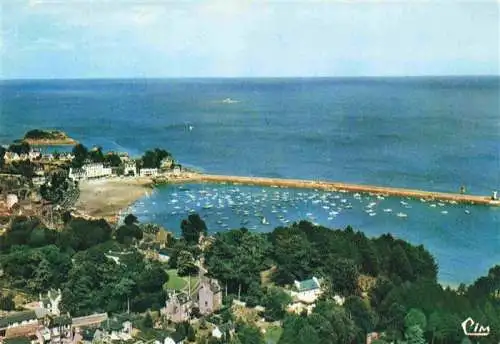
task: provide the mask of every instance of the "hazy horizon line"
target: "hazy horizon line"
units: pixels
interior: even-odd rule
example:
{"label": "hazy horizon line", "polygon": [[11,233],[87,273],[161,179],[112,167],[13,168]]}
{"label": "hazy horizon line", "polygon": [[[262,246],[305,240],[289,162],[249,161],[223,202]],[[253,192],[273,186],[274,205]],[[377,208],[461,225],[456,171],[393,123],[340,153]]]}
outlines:
{"label": "hazy horizon line", "polygon": [[0,82],[7,81],[75,81],[122,80],[184,80],[217,79],[371,79],[380,78],[393,79],[416,78],[464,78],[477,77],[500,78],[500,74],[434,74],[436,75],[427,74],[425,75],[377,75],[355,76],[350,75],[326,76],[175,76],[147,77],[135,76],[113,77],[86,77],[52,78],[48,77],[10,78],[4,78],[0,77]]}

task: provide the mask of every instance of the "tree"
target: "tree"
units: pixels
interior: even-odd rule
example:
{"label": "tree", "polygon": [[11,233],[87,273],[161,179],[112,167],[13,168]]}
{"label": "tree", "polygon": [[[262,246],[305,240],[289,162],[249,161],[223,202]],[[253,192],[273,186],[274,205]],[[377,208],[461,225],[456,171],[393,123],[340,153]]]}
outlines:
{"label": "tree", "polygon": [[332,287],[333,291],[338,292],[346,296],[350,295],[355,294],[358,288],[358,280],[359,274],[356,266],[353,260],[348,259],[340,258],[331,266],[330,272],[330,276],[332,283]]}
{"label": "tree", "polygon": [[128,311],[129,303],[129,299],[136,285],[135,281],[128,277],[122,277],[118,283],[116,285],[114,291],[113,289],[114,295],[114,297],[124,302],[127,301],[127,309]]}
{"label": "tree", "polygon": [[196,265],[195,266],[195,261],[193,256],[191,252],[184,250],[179,252],[177,259],[177,263],[178,273],[180,276],[193,275],[197,273],[198,269]]}
{"label": "tree", "polygon": [[34,173],[34,165],[31,161],[27,160],[22,160],[20,161],[14,161],[12,164],[12,168],[18,173],[29,180],[33,179]]}
{"label": "tree", "polygon": [[409,328],[413,326],[418,326],[423,330],[427,328],[427,322],[425,314],[421,311],[422,310],[412,308],[406,315],[404,320],[405,324],[406,327]]}
{"label": "tree", "polygon": [[124,244],[130,244],[133,240],[134,239],[139,240],[143,238],[143,234],[141,228],[134,224],[126,225],[128,224],[120,226],[116,231],[115,237],[118,242]]}
{"label": "tree", "polygon": [[388,330],[388,332],[392,332],[395,338],[399,338],[404,330],[404,320],[406,312],[406,308],[402,305],[394,301],[389,307],[387,313],[385,317],[383,326],[385,326]]}
{"label": "tree", "polygon": [[74,168],[78,168],[82,167],[86,159],[88,158],[89,154],[88,149],[82,144],[78,144],[74,146],[72,150],[72,155],[73,153],[74,157],[72,161],[72,165]]}
{"label": "tree", "polygon": [[27,154],[30,152],[31,148],[28,142],[22,141],[24,142],[16,143],[15,143],[9,146],[8,151],[21,155],[23,154]]}
{"label": "tree", "polygon": [[10,311],[15,310],[15,307],[14,296],[10,293],[6,295],[2,295],[0,292],[0,310],[6,311]]}
{"label": "tree", "polygon": [[50,181],[42,185],[40,189],[40,194],[44,199],[53,203],[58,203],[64,200],[65,196],[69,189],[70,185],[67,178],[65,174],[60,172],[54,172],[50,177]]}
{"label": "tree", "polygon": [[102,243],[111,239],[112,230],[109,224],[103,219],[97,220],[88,220],[81,218],[73,218],[66,226],[64,231],[60,235],[58,246],[69,247],[77,251],[85,250],[100,243]]}
{"label": "tree", "polygon": [[273,287],[269,287],[266,291],[263,298],[262,303],[265,308],[265,317],[271,320],[271,321],[275,321],[283,319],[286,313],[286,308],[292,301],[291,296],[280,288]]}
{"label": "tree", "polygon": [[113,167],[117,167],[121,165],[122,164],[121,159],[117,154],[111,153],[109,153],[104,156],[104,162],[105,162],[111,166]]}
{"label": "tree", "polygon": [[262,235],[252,233],[245,229],[240,229],[217,233],[214,237],[215,239],[205,253],[205,257],[206,265],[211,275],[227,285],[228,291],[232,293],[245,293],[250,285],[256,281],[260,281],[260,272],[266,268],[265,262],[269,249],[269,244]]}
{"label": "tree", "polygon": [[243,324],[243,325],[239,327],[237,333],[237,337],[241,344],[264,344],[265,342],[262,334],[258,328],[247,324]]}
{"label": "tree", "polygon": [[295,280],[302,280],[310,277],[312,272],[311,265],[312,247],[305,235],[296,228],[278,228],[273,231],[271,239],[273,244],[273,251],[274,259],[277,264],[277,269],[273,279],[280,284],[287,284],[291,283]]}
{"label": "tree", "polygon": [[356,337],[357,330],[355,325],[353,321],[345,311],[344,309],[338,306],[332,301],[327,300],[329,301],[323,301],[317,302],[317,304],[313,311],[313,314],[317,314],[324,318],[331,324],[332,332],[335,333],[335,337],[329,337],[336,340],[332,343],[352,343]]}
{"label": "tree", "polygon": [[380,271],[380,265],[378,257],[376,252],[373,246],[369,242],[365,242],[360,248],[361,258],[361,270],[366,273],[372,276],[377,276]]}
{"label": "tree", "polygon": [[151,315],[148,311],[142,321],[142,324],[143,328],[148,329],[152,329],[153,327],[153,320]]}
{"label": "tree", "polygon": [[141,159],[141,163],[142,167],[147,168],[160,168],[162,160],[168,157],[171,157],[171,154],[165,150],[157,148],[156,147],[153,151],[149,150],[145,152]]}
{"label": "tree", "polygon": [[409,260],[404,249],[400,245],[396,245],[391,254],[391,259],[390,257],[391,265],[391,270],[394,274],[398,276],[404,281],[409,281],[413,280],[413,270]]}
{"label": "tree", "polygon": [[187,328],[187,334],[186,336],[188,341],[191,342],[195,342],[196,340],[196,333],[192,325],[189,324]]}
{"label": "tree", "polygon": [[131,214],[128,214],[124,219],[124,223],[127,225],[131,225],[137,222],[138,220],[138,219],[135,215]]}
{"label": "tree", "polygon": [[26,246],[17,246],[11,249],[7,255],[3,255],[0,262],[4,272],[3,278],[9,281],[13,287],[23,289],[36,294],[40,292],[44,292],[51,288],[58,288],[64,283],[67,274],[71,267],[71,260],[69,255],[60,251],[55,245],[49,245],[38,248],[30,248]]}
{"label": "tree", "polygon": [[187,219],[185,219],[181,222],[181,226],[182,236],[189,244],[197,244],[199,240],[201,234],[206,235],[207,233],[207,228],[205,223],[198,214],[190,214]]}
{"label": "tree", "polygon": [[364,337],[370,332],[374,329],[377,323],[376,316],[369,307],[360,297],[356,296],[351,296],[346,299],[344,305],[347,314],[349,314],[354,321],[357,326],[361,329]]}
{"label": "tree", "polygon": [[96,147],[95,147],[88,152],[88,156],[87,156],[92,162],[97,163],[101,163],[105,161],[104,155],[102,149],[102,147],[98,146]]}
{"label": "tree", "polygon": [[408,344],[426,344],[426,341],[424,337],[422,328],[421,327],[417,325],[413,325],[408,328],[405,332],[405,336],[406,342]]}
{"label": "tree", "polygon": [[0,144],[0,169],[2,169],[4,165],[5,161],[4,158],[6,151],[6,149],[2,146]]}

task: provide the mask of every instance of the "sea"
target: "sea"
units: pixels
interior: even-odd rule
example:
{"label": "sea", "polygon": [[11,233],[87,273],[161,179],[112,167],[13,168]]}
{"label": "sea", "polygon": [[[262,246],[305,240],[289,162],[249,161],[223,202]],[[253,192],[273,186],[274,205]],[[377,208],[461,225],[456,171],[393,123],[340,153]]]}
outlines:
{"label": "sea", "polygon": [[[88,146],[99,145],[106,150],[125,151],[134,156],[156,147],[167,149],[181,164],[207,173],[286,178],[319,179],[449,192],[458,192],[463,185],[467,193],[489,195],[500,187],[500,77],[477,77],[333,78],[171,79],[71,80],[4,80],[0,82],[0,144],[7,144],[34,128],[59,129]],[[439,266],[439,279],[444,284],[470,283],[500,262],[500,207],[474,206],[394,198],[379,198],[373,195],[231,185],[191,184],[159,187],[124,211],[135,213],[142,222],[155,222],[178,234],[181,220],[196,211],[205,219],[211,233],[244,226],[254,231],[263,232],[304,219],[333,228],[343,228],[349,225],[371,237],[386,233],[418,245],[423,244],[435,257]]]}

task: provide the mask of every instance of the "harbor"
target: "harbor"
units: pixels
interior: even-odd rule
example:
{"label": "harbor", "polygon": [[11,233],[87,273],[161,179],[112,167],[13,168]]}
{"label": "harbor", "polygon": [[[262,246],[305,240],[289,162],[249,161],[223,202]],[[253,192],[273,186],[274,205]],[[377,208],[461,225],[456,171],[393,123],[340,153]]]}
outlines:
{"label": "harbor", "polygon": [[476,195],[457,193],[440,192],[382,186],[367,185],[337,182],[316,180],[287,179],[277,178],[253,177],[224,175],[204,174],[190,173],[175,179],[164,179],[158,178],[154,181],[158,183],[164,182],[175,183],[204,182],[207,183],[223,183],[272,187],[293,188],[316,189],[326,191],[333,191],[359,193],[365,193],[387,197],[399,197],[426,200],[444,201],[451,203],[460,203],[476,205],[496,206],[500,206],[500,200],[497,199],[496,192],[489,196],[483,195]]}

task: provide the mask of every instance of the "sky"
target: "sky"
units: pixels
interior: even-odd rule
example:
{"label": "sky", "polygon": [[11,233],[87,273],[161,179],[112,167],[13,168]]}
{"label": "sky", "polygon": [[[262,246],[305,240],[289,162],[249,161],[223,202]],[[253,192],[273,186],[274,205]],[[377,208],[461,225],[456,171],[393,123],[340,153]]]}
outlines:
{"label": "sky", "polygon": [[117,0],[1,0],[0,5],[0,79],[36,78],[225,77],[406,76],[415,75],[500,75],[500,2],[495,0],[378,1],[374,0],[316,1],[252,1],[236,0],[214,1]]}

